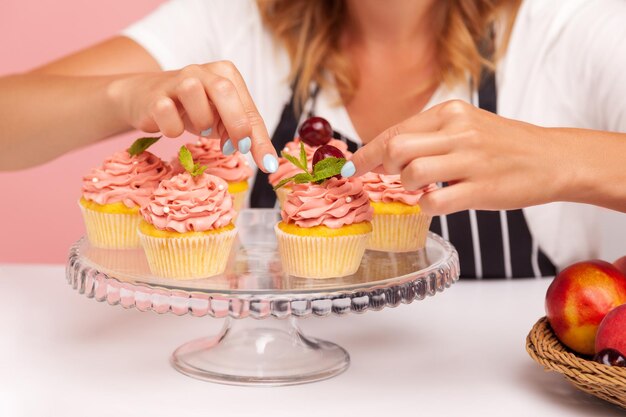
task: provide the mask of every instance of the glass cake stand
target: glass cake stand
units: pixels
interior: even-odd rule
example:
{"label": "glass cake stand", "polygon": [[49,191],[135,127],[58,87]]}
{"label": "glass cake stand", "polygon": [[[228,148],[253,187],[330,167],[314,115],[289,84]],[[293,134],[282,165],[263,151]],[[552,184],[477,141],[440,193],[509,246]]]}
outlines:
{"label": "glass cake stand", "polygon": [[[459,270],[458,255],[452,245],[434,233],[429,234],[425,250],[407,253],[394,253],[366,251],[359,269],[353,276],[330,279],[305,279],[283,274],[273,227],[280,217],[276,210],[242,210],[237,221],[239,234],[231,252],[229,263],[224,274],[206,279],[188,280],[163,279],[151,275],[142,249],[124,250],[109,250],[92,247],[84,237],[72,246],[66,269],[68,283],[82,294],[100,301],[142,311],[225,318],[225,324],[218,335],[188,342],[177,349],[171,356],[172,367],[186,375],[208,381],[238,385],[288,385],[322,380],[339,374],[347,369],[350,361],[349,354],[339,345],[302,335],[296,319],[312,316],[324,317],[333,314],[361,313],[410,303],[445,290],[458,280]],[[270,320],[234,320],[243,318],[266,319]]]}

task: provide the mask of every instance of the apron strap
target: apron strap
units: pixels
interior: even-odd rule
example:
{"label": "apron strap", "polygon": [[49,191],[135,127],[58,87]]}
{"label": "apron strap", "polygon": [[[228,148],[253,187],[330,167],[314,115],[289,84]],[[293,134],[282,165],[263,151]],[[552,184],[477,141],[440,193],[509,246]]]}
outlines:
{"label": "apron strap", "polygon": [[[279,152],[284,148],[289,141],[293,140],[298,126],[300,115],[296,114],[294,89],[292,85],[291,95],[290,99],[283,108],[279,123],[272,136],[272,144]],[[258,169],[251,195],[250,202],[251,207],[258,208],[271,208],[275,207],[276,201],[276,196],[272,186],[269,182],[268,175]],[[297,84],[297,78],[293,85]]]}

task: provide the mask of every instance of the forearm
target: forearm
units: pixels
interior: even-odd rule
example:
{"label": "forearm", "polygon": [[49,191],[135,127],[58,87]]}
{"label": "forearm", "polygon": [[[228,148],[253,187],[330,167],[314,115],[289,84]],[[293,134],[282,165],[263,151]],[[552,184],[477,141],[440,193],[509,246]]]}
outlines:
{"label": "forearm", "polygon": [[130,125],[121,118],[109,91],[111,82],[123,76],[98,76],[90,77],[49,75],[31,73],[9,76],[0,78],[0,156],[0,170],[11,170],[25,168],[50,160],[72,149],[84,146],[110,136],[131,129]]}
{"label": "forearm", "polygon": [[604,207],[626,213],[626,134],[576,129],[550,129],[563,152],[563,156],[557,170],[563,170],[560,174],[568,177],[563,183],[559,200],[586,203]]}

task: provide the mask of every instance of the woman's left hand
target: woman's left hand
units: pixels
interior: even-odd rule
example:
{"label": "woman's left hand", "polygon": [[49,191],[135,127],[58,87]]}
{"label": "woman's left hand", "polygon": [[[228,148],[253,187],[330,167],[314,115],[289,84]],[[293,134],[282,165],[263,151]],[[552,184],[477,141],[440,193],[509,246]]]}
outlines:
{"label": "woman's left hand", "polygon": [[[580,150],[569,148],[555,132],[559,129],[550,129],[504,118],[480,109],[460,100],[454,100],[443,103],[413,117],[387,130],[353,155],[354,174],[358,176],[372,170],[389,174],[400,174],[403,185],[411,191],[435,182],[446,182],[450,185],[425,194],[419,201],[423,211],[433,215],[445,214],[466,209],[511,209],[558,200],[562,191],[570,186],[569,182],[576,173],[570,162],[578,159]],[[348,177],[352,167],[348,166],[343,172]]]}

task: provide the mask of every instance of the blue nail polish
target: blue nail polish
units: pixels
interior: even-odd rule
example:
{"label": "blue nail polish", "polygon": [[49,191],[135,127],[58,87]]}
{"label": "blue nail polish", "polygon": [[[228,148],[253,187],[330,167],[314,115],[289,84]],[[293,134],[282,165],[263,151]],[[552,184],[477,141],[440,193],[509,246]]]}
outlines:
{"label": "blue nail polish", "polygon": [[204,137],[208,137],[211,133],[212,132],[212,128],[209,128],[205,130],[200,133],[200,135]]}
{"label": "blue nail polish", "polygon": [[354,175],[356,171],[356,169],[353,163],[354,162],[349,161],[347,162],[346,162],[342,168],[340,173],[343,178],[348,178]]}
{"label": "blue nail polish", "polygon": [[231,140],[232,139],[227,139],[223,146],[222,151],[223,154],[226,155],[230,155],[234,153],[235,151],[235,149]]}
{"label": "blue nail polish", "polygon": [[263,158],[262,162],[264,167],[267,172],[272,173],[276,172],[278,168],[278,163],[277,158],[270,154],[266,154]]}
{"label": "blue nail polish", "polygon": [[247,138],[241,139],[238,143],[238,147],[239,151],[243,154],[247,154],[250,150],[251,146],[251,140],[249,137],[245,137]]}

